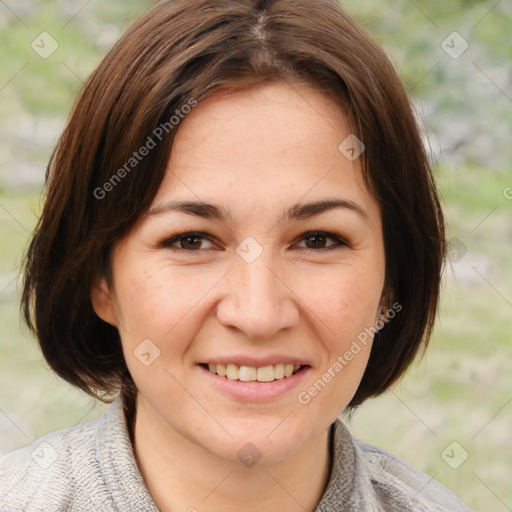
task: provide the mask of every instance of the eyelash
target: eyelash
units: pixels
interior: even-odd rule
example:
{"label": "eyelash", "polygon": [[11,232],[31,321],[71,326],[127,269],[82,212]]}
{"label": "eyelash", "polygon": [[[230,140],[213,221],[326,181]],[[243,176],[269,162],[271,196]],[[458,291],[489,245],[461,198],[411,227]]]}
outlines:
{"label": "eyelash", "polygon": [[[335,249],[337,249],[349,246],[348,242],[333,233],[322,231],[308,231],[299,238],[299,242],[304,241],[309,236],[322,235],[329,239],[333,240],[335,243],[326,247],[317,249],[304,247],[299,248],[299,251],[308,251],[323,252]],[[173,247],[174,244],[178,242],[181,238],[190,237],[196,237],[205,239],[212,243],[213,243],[212,238],[205,233],[199,232],[185,232],[173,236],[163,241],[159,245],[159,247],[178,251],[183,251],[191,253],[198,252],[205,249],[190,250],[179,247]]]}

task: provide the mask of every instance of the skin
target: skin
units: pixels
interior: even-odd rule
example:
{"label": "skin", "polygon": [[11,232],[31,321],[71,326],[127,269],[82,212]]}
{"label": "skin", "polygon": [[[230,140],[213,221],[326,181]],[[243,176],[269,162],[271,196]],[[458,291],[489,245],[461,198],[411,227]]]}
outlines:
{"label": "skin", "polygon": [[[355,393],[366,366],[371,345],[371,340],[306,406],[298,402],[297,394],[308,389],[349,347],[358,334],[375,323],[382,307],[385,261],[380,208],[363,183],[358,161],[350,162],[337,147],[351,132],[346,116],[336,102],[319,91],[303,85],[278,82],[234,93],[217,94],[199,103],[179,126],[165,178],[152,204],[152,208],[173,200],[206,201],[230,210],[230,216],[222,221],[174,211],[143,216],[131,232],[114,246],[112,253],[112,281],[101,278],[90,293],[96,314],[119,329],[127,364],[138,389],[134,451],[149,490],[161,511],[313,511],[329,481],[328,427],[343,411]],[[286,354],[306,360],[311,367],[298,386],[272,400],[257,402],[238,400],[210,385],[209,375],[197,365],[202,361],[234,354],[262,355]],[[363,215],[348,208],[334,208],[307,219],[286,220],[282,213],[297,202],[305,203],[324,199],[350,200],[361,208]],[[149,339],[161,352],[148,367],[133,353],[144,339]],[[160,243],[178,234],[197,231],[209,234],[192,248],[182,241],[165,248]],[[249,264],[235,250],[248,237],[254,237],[263,252]],[[247,468],[236,455],[248,441],[256,446],[262,457],[257,465]],[[337,235],[349,244],[339,245],[330,237],[315,245],[301,237],[311,231],[323,231]]]}

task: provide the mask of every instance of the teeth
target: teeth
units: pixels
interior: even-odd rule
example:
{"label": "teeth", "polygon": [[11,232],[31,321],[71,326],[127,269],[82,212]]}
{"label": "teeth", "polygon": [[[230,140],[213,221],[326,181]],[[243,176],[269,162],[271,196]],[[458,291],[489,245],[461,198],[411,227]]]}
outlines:
{"label": "teeth", "polygon": [[[209,365],[210,372],[213,373],[217,373],[219,376],[224,377],[226,376],[226,366],[221,364],[216,364],[218,365],[212,364],[214,365]],[[210,366],[214,366],[213,371],[212,370],[210,367]],[[215,367],[216,365],[216,369],[215,371]]]}
{"label": "teeth", "polygon": [[231,380],[238,380],[246,382],[256,381],[261,382],[270,382],[292,376],[295,373],[300,369],[300,365],[286,364],[282,364],[270,365],[262,367],[258,367],[238,366],[234,364],[208,364],[208,368],[210,373],[225,377]]}
{"label": "teeth", "polygon": [[[257,372],[256,368],[253,367],[241,366],[239,372],[239,380],[248,382],[249,381],[255,381],[257,378]],[[258,375],[259,373],[259,368],[258,370]]]}
{"label": "teeth", "polygon": [[260,367],[257,370],[257,380],[260,382],[270,382],[274,380],[275,376],[274,372],[274,368],[271,364],[270,366]]}
{"label": "teeth", "polygon": [[278,364],[274,366],[274,379],[280,379],[284,378],[284,364]]}
{"label": "teeth", "polygon": [[238,380],[239,376],[239,367],[236,365],[232,364],[228,364],[226,367],[226,377],[231,380]]}

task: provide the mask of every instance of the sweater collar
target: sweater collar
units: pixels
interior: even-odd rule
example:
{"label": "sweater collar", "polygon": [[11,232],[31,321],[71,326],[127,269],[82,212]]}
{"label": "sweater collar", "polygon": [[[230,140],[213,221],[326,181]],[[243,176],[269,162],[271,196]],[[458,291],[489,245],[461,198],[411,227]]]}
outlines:
{"label": "sweater collar", "polygon": [[97,431],[96,442],[96,451],[100,468],[107,488],[111,490],[112,498],[116,510],[121,511],[143,510],[150,512],[159,512],[146,486],[142,475],[137,464],[135,454],[130,440],[123,407],[123,399],[119,394],[112,403],[108,410],[101,416]]}
{"label": "sweater collar", "polygon": [[[146,486],[142,475],[137,464],[135,455],[128,431],[121,395],[118,395],[109,408],[99,419],[96,438],[96,451],[98,460],[106,486],[112,491],[112,499],[117,511],[141,510],[152,512],[159,512]],[[330,427],[330,438],[331,462],[329,482],[314,512],[337,512],[341,510],[375,510],[372,497],[372,485],[352,436],[339,417]]]}

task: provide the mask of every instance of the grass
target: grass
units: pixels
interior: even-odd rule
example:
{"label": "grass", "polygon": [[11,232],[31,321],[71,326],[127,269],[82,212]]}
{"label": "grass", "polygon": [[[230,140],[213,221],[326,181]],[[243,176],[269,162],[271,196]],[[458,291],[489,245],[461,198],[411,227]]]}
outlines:
{"label": "grass", "polygon": [[[512,460],[510,451],[503,451],[503,446],[510,446],[512,398],[510,379],[512,373],[511,342],[510,242],[512,229],[511,202],[504,198],[502,192],[507,180],[499,173],[491,173],[482,168],[471,167],[467,169],[438,169],[448,224],[452,233],[457,235],[468,247],[468,253],[454,266],[471,272],[473,263],[486,258],[488,262],[486,280],[475,273],[470,281],[459,280],[450,273],[446,279],[441,310],[431,345],[423,358],[412,366],[405,377],[393,391],[366,404],[351,421],[353,431],[362,439],[387,449],[418,467],[447,486],[462,497],[475,511],[509,511],[512,498],[507,476]],[[441,453],[453,441],[458,442],[470,455],[460,467],[453,469],[441,458]]]}

